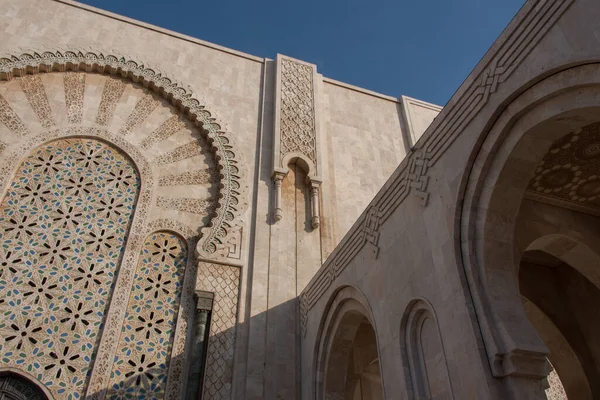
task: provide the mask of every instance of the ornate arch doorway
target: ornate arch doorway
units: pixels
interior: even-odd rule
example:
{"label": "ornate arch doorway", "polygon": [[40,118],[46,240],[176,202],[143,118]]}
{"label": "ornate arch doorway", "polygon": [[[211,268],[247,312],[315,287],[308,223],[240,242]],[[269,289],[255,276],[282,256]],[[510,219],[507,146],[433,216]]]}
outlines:
{"label": "ornate arch doorway", "polygon": [[2,373],[0,376],[0,400],[50,400],[43,392],[36,384],[18,374],[10,373]]}

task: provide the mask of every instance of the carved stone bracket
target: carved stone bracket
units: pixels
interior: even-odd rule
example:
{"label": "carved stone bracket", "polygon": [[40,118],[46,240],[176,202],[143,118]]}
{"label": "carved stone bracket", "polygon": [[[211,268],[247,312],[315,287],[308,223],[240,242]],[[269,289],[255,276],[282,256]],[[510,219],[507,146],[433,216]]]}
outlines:
{"label": "carved stone bracket", "polygon": [[311,212],[311,224],[314,230],[320,226],[319,203],[319,194],[322,181],[320,177],[321,170],[318,141],[318,110],[316,99],[316,84],[318,77],[315,65],[278,54],[277,59],[276,92],[275,97],[276,102],[274,128],[273,179],[274,183],[274,206],[273,215],[275,221],[280,221],[283,217],[283,212],[281,206],[281,184],[289,171],[287,166],[291,163],[296,163],[304,169],[307,175],[306,183],[310,190]]}

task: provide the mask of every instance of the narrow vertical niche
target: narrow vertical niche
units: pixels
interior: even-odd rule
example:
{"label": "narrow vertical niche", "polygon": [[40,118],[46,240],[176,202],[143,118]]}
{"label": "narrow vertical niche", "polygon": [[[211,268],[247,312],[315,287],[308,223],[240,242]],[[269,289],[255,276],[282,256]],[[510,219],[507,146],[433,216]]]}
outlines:
{"label": "narrow vertical niche", "polygon": [[436,318],[431,305],[419,299],[410,303],[402,321],[402,349],[405,378],[408,387],[409,397],[413,399],[432,398],[453,398],[443,346]]}

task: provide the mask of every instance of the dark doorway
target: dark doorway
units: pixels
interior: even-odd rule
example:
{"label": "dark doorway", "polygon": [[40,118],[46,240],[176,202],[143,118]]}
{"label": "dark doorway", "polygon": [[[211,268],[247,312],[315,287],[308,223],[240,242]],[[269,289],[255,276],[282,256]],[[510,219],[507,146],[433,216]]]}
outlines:
{"label": "dark doorway", "polygon": [[39,389],[37,385],[25,378],[19,375],[10,373],[0,374],[0,400],[48,400],[47,396]]}

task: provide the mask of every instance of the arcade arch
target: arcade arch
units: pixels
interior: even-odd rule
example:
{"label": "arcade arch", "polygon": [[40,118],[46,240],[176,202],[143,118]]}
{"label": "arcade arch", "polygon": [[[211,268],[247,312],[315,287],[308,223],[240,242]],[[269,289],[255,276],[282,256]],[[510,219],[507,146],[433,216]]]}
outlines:
{"label": "arcade arch", "polygon": [[324,316],[317,350],[316,385],[316,399],[376,400],[385,399],[381,375],[376,331],[370,310],[364,297],[358,290],[352,287],[344,287],[335,294]]}
{"label": "arcade arch", "polygon": [[[465,180],[465,198],[461,212],[461,248],[466,272],[492,373],[496,378],[502,378],[509,393],[516,398],[544,398],[544,379],[552,369],[546,359],[548,354],[559,376],[564,368],[540,338],[548,333],[535,331],[541,326],[528,304],[533,303],[550,318],[560,305],[561,297],[555,296],[556,304],[542,305],[532,291],[532,286],[550,291],[550,283],[541,284],[539,262],[564,258],[560,267],[568,277],[593,291],[598,289],[592,283],[600,272],[600,263],[582,243],[599,243],[592,227],[581,230],[570,244],[563,233],[576,231],[573,224],[585,218],[595,219],[600,209],[599,195],[600,189],[600,100],[596,97],[600,86],[600,65],[588,64],[561,71],[532,86],[508,105],[481,141]],[[532,216],[546,221],[543,234],[522,233],[536,223],[530,221]],[[599,368],[595,362],[581,364],[586,371]],[[590,304],[600,304],[593,293],[585,300]],[[522,294],[527,298],[527,314],[520,299]],[[580,330],[587,329],[585,320],[577,322]],[[555,284],[564,289],[565,281],[553,279]],[[553,320],[563,335],[568,338],[568,334]],[[557,273],[545,271],[547,276]],[[569,392],[569,385],[566,381],[565,388]],[[599,395],[590,387],[594,396]]]}

